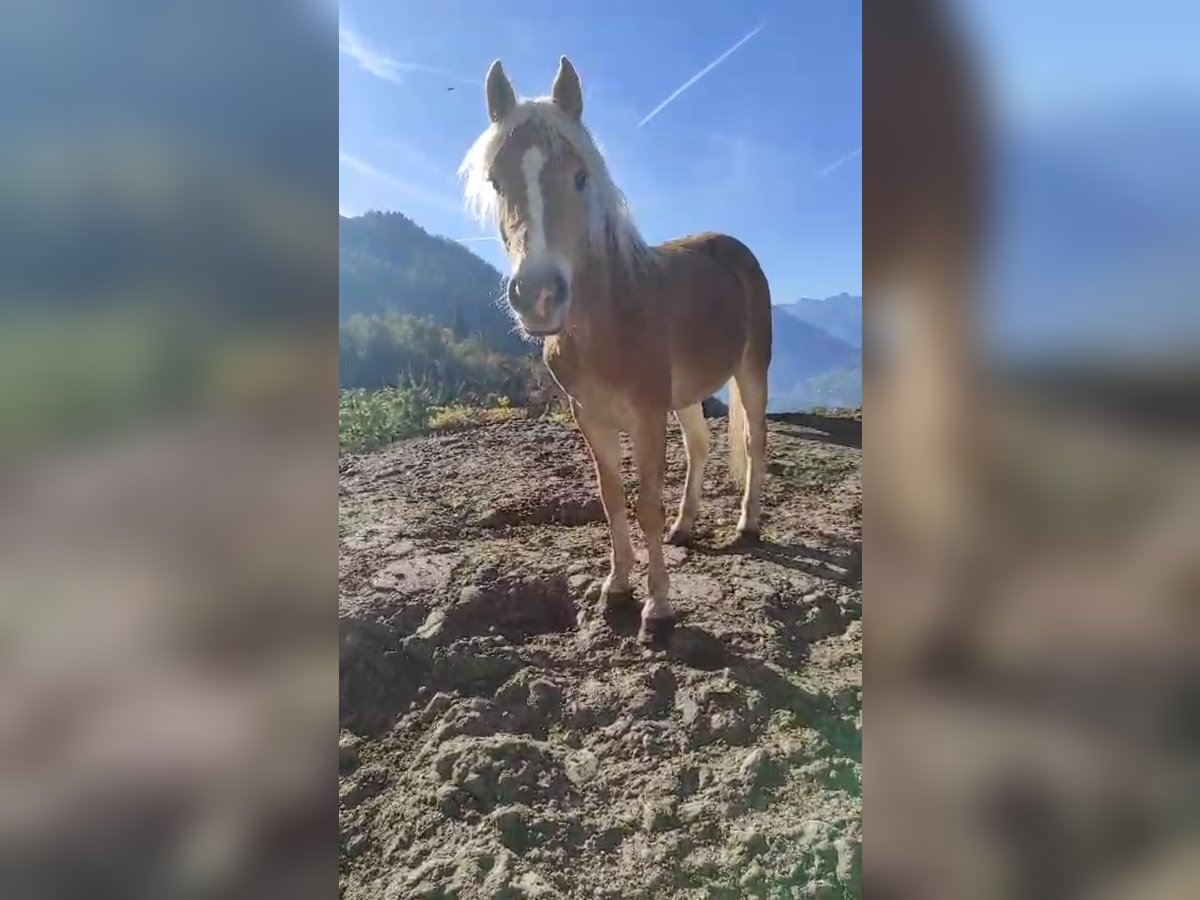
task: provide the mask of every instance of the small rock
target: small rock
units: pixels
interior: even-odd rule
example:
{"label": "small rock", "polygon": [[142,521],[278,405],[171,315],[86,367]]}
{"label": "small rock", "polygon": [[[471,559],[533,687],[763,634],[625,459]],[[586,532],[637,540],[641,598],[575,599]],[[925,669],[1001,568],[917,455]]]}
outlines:
{"label": "small rock", "polygon": [[350,809],[379,794],[389,781],[389,772],[381,766],[370,766],[359,770],[354,781],[344,787],[339,793],[340,804],[343,808]]}
{"label": "small rock", "polygon": [[669,695],[674,695],[677,687],[677,678],[669,666],[662,664],[656,664],[651,666],[647,674],[647,681],[651,689],[660,694]]}
{"label": "small rock", "polygon": [[679,819],[687,825],[717,816],[717,812],[707,800],[696,800],[682,804],[679,808]]}
{"label": "small rock", "polygon": [[835,872],[838,881],[843,885],[856,885],[861,876],[861,854],[862,846],[860,842],[853,842],[845,838],[839,838],[832,843],[837,855],[837,860]]}
{"label": "small rock", "polygon": [[763,880],[765,873],[761,866],[757,863],[752,863],[743,874],[739,880],[739,882],[743,888],[752,889]]}
{"label": "small rock", "polygon": [[446,615],[443,610],[432,610],[414,634],[405,641],[405,645],[415,652],[429,653],[445,639],[445,629]]}
{"label": "small rock", "polygon": [[356,770],[361,762],[358,751],[360,740],[356,735],[344,734],[339,737],[339,773],[348,774]]}
{"label": "small rock", "polygon": [[514,883],[515,887],[522,891],[524,896],[534,900],[556,898],[560,896],[545,879],[533,872],[525,872]]}
{"label": "small rock", "polygon": [[739,772],[742,779],[752,783],[758,780],[769,757],[766,751],[762,748],[754,748],[743,760]]}
{"label": "small rock", "polygon": [[676,702],[676,707],[679,711],[684,725],[689,727],[695,725],[700,713],[700,708],[695,697],[689,694],[677,695]]}
{"label": "small rock", "polygon": [[735,845],[743,856],[748,858],[758,855],[767,849],[767,842],[765,836],[756,829],[748,829],[734,834],[733,839]]}
{"label": "small rock", "polygon": [[622,828],[610,827],[602,830],[595,835],[590,842],[595,849],[601,852],[609,852],[616,849],[624,839],[625,833]]}
{"label": "small rock", "polygon": [[538,679],[529,684],[529,697],[531,705],[539,712],[546,715],[552,714],[561,710],[563,703],[562,691],[557,685],[547,679]]}
{"label": "small rock", "polygon": [[443,748],[434,758],[432,762],[433,767],[438,776],[443,780],[447,779],[451,776],[453,768],[459,757],[459,752],[452,748]]}
{"label": "small rock", "polygon": [[485,779],[477,772],[471,772],[462,780],[462,789],[481,802],[486,802],[489,798],[490,793]]}
{"label": "small rock", "polygon": [[815,819],[806,820],[799,828],[798,843],[807,849],[824,840],[831,832],[831,828],[828,823]]}
{"label": "small rock", "polygon": [[676,820],[676,812],[674,804],[669,801],[654,801],[645,803],[642,810],[642,825],[644,830],[651,833],[666,831],[674,827]]}
{"label": "small rock", "polygon": [[468,798],[462,791],[450,784],[442,784],[436,794],[436,801],[439,812],[447,818],[452,819],[460,818]]}
{"label": "small rock", "polygon": [[578,752],[571,754],[566,758],[564,766],[568,779],[577,785],[582,785],[592,780],[598,772],[599,766],[598,758],[588,750],[579,750]]}
{"label": "small rock", "polygon": [[676,780],[676,792],[679,797],[685,798],[695,794],[699,786],[699,771],[695,767],[687,766],[682,769],[677,773]]}
{"label": "small rock", "polygon": [[423,719],[427,722],[431,721],[444,713],[453,704],[453,696],[444,692],[437,692],[429,701],[423,711],[422,715]]}
{"label": "small rock", "polygon": [[364,833],[361,832],[350,837],[345,844],[345,856],[350,859],[357,857],[370,845],[369,837]]}
{"label": "small rock", "polygon": [[814,872],[821,874],[832,874],[836,869],[839,854],[831,841],[821,841],[814,845],[812,852],[814,860]]}
{"label": "small rock", "polygon": [[513,851],[520,852],[527,848],[529,841],[529,835],[526,820],[525,810],[519,807],[506,807],[495,812],[492,817],[493,822],[500,834],[501,840],[504,845]]}

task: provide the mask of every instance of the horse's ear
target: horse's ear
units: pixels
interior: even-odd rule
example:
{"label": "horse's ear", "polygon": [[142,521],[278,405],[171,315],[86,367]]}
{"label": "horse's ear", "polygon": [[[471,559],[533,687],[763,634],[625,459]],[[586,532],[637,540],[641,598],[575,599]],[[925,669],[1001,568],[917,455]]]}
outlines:
{"label": "horse's ear", "polygon": [[583,104],[582,92],[578,75],[570,60],[566,56],[562,56],[553,85],[551,94],[553,102],[576,120],[581,119]]}
{"label": "horse's ear", "polygon": [[489,119],[494,123],[501,121],[516,105],[516,98],[512,85],[503,70],[501,62],[498,58],[492,64],[488,72],[486,82],[486,94]]}

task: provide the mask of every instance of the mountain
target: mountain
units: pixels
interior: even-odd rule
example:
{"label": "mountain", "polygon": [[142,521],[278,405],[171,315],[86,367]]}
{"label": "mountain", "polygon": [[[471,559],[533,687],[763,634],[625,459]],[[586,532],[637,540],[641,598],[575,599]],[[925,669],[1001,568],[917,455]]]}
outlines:
{"label": "mountain", "polygon": [[842,293],[835,296],[822,299],[802,298],[794,303],[777,305],[779,309],[800,320],[823,330],[853,347],[862,348],[862,297],[846,293]]}
{"label": "mountain", "polygon": [[[524,357],[538,350],[512,333],[512,322],[496,301],[503,280],[497,270],[455,241],[431,235],[400,213],[371,212],[356,218],[339,217],[340,260],[339,264],[340,316],[343,323],[355,314],[377,315],[393,312],[423,317],[451,328],[479,335],[489,349]],[[773,359],[769,375],[771,411],[801,411],[817,406],[856,406],[861,404],[861,298],[843,294],[832,298],[773,307]]]}
{"label": "mountain", "polygon": [[532,348],[512,332],[513,322],[497,303],[503,279],[496,269],[457,242],[430,234],[399,212],[370,212],[358,217],[339,217],[339,275],[340,321],[357,314],[379,315],[390,311],[419,316],[481,336],[494,349],[525,355]]}
{"label": "mountain", "polygon": [[860,348],[822,328],[801,320],[786,307],[776,305],[773,309],[773,346],[772,361],[769,371],[769,409],[776,412],[805,410],[816,406],[835,407],[850,407],[862,405],[862,354]]}
{"label": "mountain", "polygon": [[[862,403],[862,353],[860,349],[820,328],[799,320],[785,306],[777,305],[772,308],[773,318],[772,360],[768,373],[768,412],[801,412],[817,407],[840,408],[859,407]],[[717,393],[721,401],[728,402],[728,385]]]}

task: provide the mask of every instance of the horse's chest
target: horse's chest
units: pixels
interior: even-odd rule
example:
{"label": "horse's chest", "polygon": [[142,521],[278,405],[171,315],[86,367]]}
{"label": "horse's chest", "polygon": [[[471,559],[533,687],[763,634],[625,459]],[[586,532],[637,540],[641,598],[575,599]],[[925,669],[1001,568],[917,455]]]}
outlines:
{"label": "horse's chest", "polygon": [[545,352],[544,360],[555,381],[577,406],[593,420],[624,430],[631,428],[635,420],[635,394],[621,378],[607,377],[594,366],[585,366],[575,354],[557,352]]}

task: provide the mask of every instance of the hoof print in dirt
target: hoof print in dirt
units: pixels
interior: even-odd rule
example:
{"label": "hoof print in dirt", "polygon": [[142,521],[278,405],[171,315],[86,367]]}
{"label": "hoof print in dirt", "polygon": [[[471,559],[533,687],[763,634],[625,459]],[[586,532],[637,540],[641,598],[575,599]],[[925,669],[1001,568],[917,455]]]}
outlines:
{"label": "hoof print in dirt", "polygon": [[496,810],[492,816],[492,821],[504,846],[517,853],[522,853],[529,847],[530,839],[528,821],[530,817],[530,810],[523,806],[513,806]]}
{"label": "hoof print in dirt", "polygon": [[639,642],[647,646],[665,649],[676,624],[676,619],[673,615],[667,617],[643,619],[638,635]]}
{"label": "hoof print in dirt", "polygon": [[417,687],[424,679],[424,664],[400,647],[394,634],[385,626],[343,615],[339,621],[339,717],[341,726],[356,734],[376,734],[386,729],[409,707]]}
{"label": "hoof print in dirt", "polygon": [[628,709],[631,713],[640,718],[661,719],[667,717],[674,708],[674,702],[678,684],[676,676],[668,666],[663,664],[654,664],[645,677],[646,688],[630,701]]}
{"label": "hoof print in dirt", "polygon": [[692,541],[692,533],[684,529],[671,529],[666,538],[666,543],[679,547],[686,547],[690,545]]}
{"label": "hoof print in dirt", "polygon": [[714,671],[728,666],[731,661],[730,652],[720,640],[708,632],[694,627],[681,626],[675,629],[669,648],[671,658],[695,669]]}
{"label": "hoof print in dirt", "polygon": [[640,616],[640,606],[637,602],[632,590],[623,592],[604,592],[601,596],[601,614],[604,622],[617,634],[628,636],[636,632],[639,626]]}
{"label": "hoof print in dirt", "polygon": [[339,789],[339,805],[345,809],[351,809],[378,795],[388,783],[390,778],[388,770],[380,766],[370,766],[362,769]]}
{"label": "hoof print in dirt", "polygon": [[759,546],[762,542],[761,534],[758,529],[751,529],[747,528],[738,530],[733,541],[733,546],[738,547],[747,548]]}
{"label": "hoof print in dirt", "polygon": [[478,637],[456,642],[449,647],[440,650],[434,655],[430,677],[440,687],[471,693],[485,693],[496,690],[521,669],[522,663],[516,649],[497,638],[483,638]]}
{"label": "hoof print in dirt", "polygon": [[637,608],[635,597],[632,589],[621,591],[606,589],[602,587],[600,591],[600,600],[605,613],[625,613]]}

